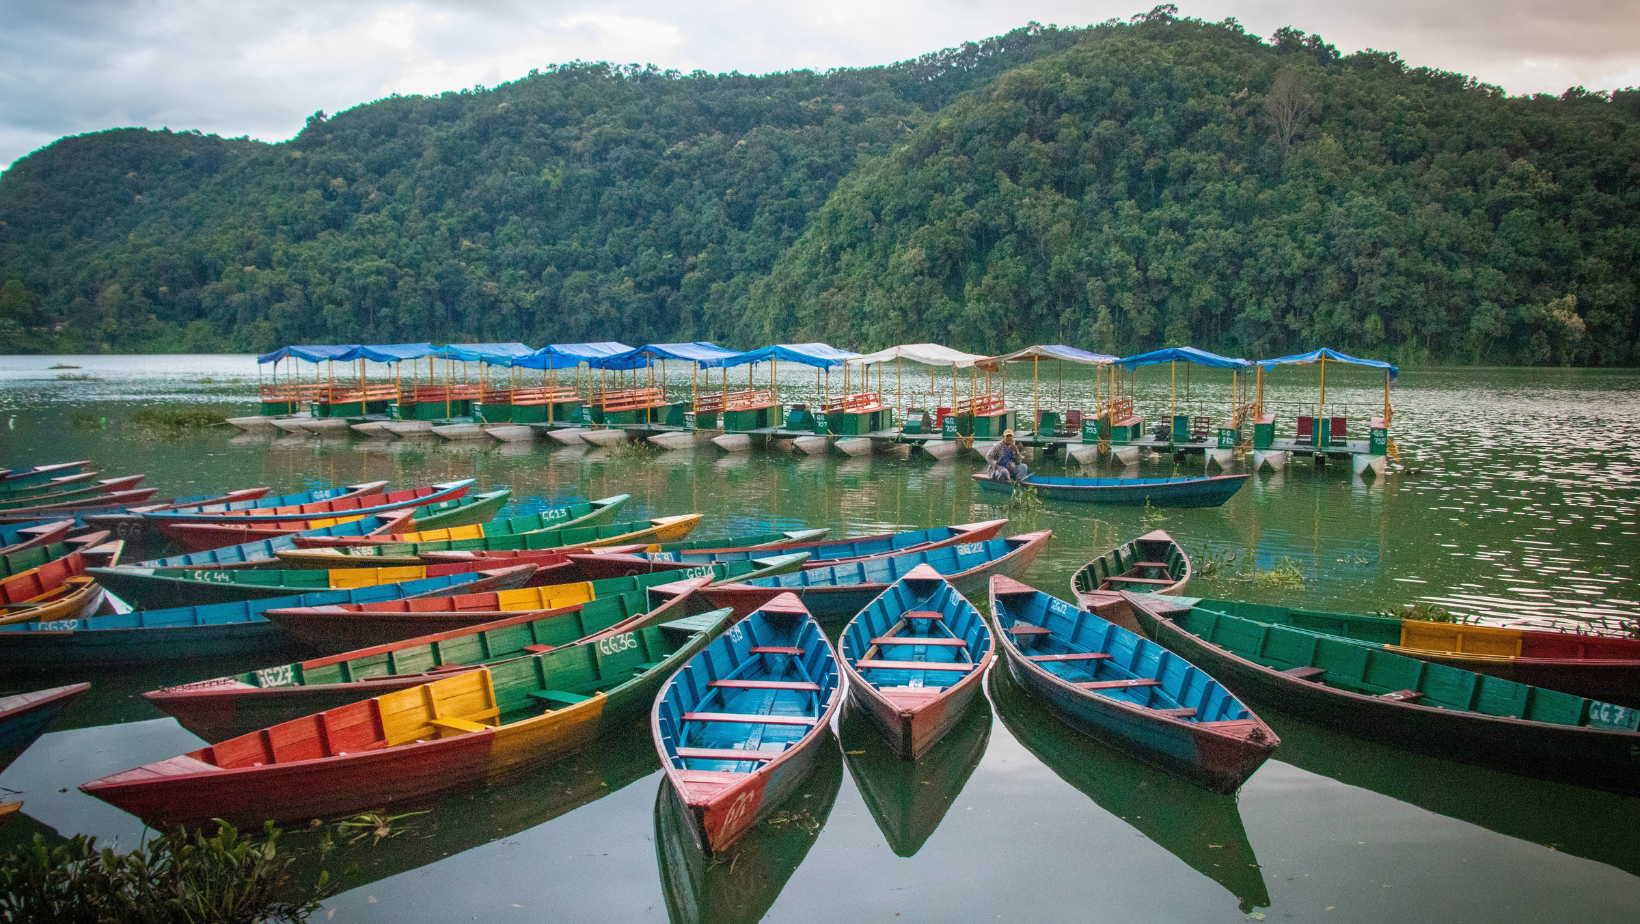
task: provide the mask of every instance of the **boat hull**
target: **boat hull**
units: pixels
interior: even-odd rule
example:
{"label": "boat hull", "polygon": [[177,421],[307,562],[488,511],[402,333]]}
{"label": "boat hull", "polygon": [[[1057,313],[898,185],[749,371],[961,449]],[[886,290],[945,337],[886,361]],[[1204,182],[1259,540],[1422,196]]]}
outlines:
{"label": "boat hull", "polygon": [[[1068,479],[1040,480],[1033,476],[1026,479],[1026,485],[1035,489],[1040,496],[1050,499],[1099,504],[1169,507],[1215,507],[1223,504],[1238,491],[1250,476],[1241,474],[1182,479]],[[1012,493],[1015,483],[995,480],[976,473],[973,477],[983,490]],[[1054,483],[1077,481],[1115,482],[1098,484]]]}
{"label": "boat hull", "polygon": [[0,770],[4,769],[37,739],[62,710],[89,687],[85,682],[41,691],[0,698]]}

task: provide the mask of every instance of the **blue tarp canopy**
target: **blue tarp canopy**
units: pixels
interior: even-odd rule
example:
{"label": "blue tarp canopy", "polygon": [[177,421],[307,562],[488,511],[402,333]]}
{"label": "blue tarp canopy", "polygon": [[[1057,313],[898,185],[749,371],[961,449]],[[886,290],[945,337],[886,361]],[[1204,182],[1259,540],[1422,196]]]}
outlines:
{"label": "blue tarp canopy", "polygon": [[511,365],[515,359],[535,354],[535,350],[521,343],[506,343],[468,344],[450,344],[440,348],[432,355],[453,360],[479,362],[497,365]]}
{"label": "blue tarp canopy", "polygon": [[549,345],[528,356],[513,360],[513,366],[542,370],[572,368],[583,362],[589,363],[615,355],[632,351],[634,347],[618,342],[594,342],[590,343],[562,344]]}
{"label": "blue tarp canopy", "polygon": [[1192,347],[1179,347],[1157,350],[1117,360],[1117,365],[1126,370],[1132,370],[1141,366],[1180,361],[1217,368],[1242,369],[1252,368],[1253,363],[1244,359],[1226,357]]}
{"label": "blue tarp canopy", "polygon": [[1257,365],[1263,367],[1291,364],[1307,364],[1316,362],[1324,357],[1329,360],[1345,363],[1383,369],[1387,370],[1391,381],[1398,379],[1398,367],[1383,361],[1358,358],[1327,348],[1322,348],[1306,353],[1258,361]]}
{"label": "blue tarp canopy", "polygon": [[708,342],[689,342],[683,343],[650,344],[588,363],[592,368],[612,370],[630,370],[650,367],[658,358],[694,362],[703,366],[715,365],[716,361],[739,354]]}
{"label": "blue tarp canopy", "polygon": [[348,358],[362,358],[368,361],[382,363],[391,363],[414,360],[434,354],[438,350],[431,343],[417,343],[378,345],[365,345],[357,348],[356,355]]}
{"label": "blue tarp canopy", "polygon": [[799,344],[773,345],[756,350],[732,355],[719,360],[700,362],[701,367],[712,368],[737,366],[772,361],[796,363],[813,367],[829,369],[842,364],[848,360],[857,358],[859,354],[835,348],[823,343],[805,343]]}
{"label": "blue tarp canopy", "polygon": [[336,360],[350,360],[356,358],[359,345],[304,345],[283,347],[278,350],[258,356],[257,360],[259,364],[274,363],[287,358],[293,358],[316,364],[322,362]]}
{"label": "blue tarp canopy", "polygon": [[1065,361],[1088,365],[1109,365],[1117,362],[1117,357],[1095,353],[1064,345],[1034,345],[1011,353],[990,357],[974,364],[977,368],[990,373],[998,372],[1004,363],[1028,361],[1038,359]]}

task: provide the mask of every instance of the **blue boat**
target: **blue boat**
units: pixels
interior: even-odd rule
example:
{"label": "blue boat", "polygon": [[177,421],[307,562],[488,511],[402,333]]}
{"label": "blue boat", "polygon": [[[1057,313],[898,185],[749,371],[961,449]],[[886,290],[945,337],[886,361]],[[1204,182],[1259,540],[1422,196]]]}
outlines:
{"label": "blue boat", "polygon": [[169,517],[183,517],[201,514],[216,514],[257,510],[317,503],[334,500],[349,496],[381,493],[387,485],[387,481],[377,481],[278,496],[265,496],[257,499],[214,504],[199,504],[188,506],[178,506],[162,512]]}
{"label": "blue boat", "polygon": [[794,595],[782,594],[720,635],[674,674],[657,697],[651,716],[652,732],[669,782],[677,794],[696,844],[708,855],[721,853],[781,804],[812,770],[822,744],[834,742],[828,730],[842,697],[836,656],[817,623]]}
{"label": "blue boat", "polygon": [[1212,507],[1221,505],[1237,492],[1250,476],[1246,474],[1198,477],[1141,479],[1072,478],[1031,475],[1020,483],[989,478],[976,473],[972,477],[983,490],[1010,493],[1021,483],[1032,488],[1042,497],[1076,502],[1163,507]]}
{"label": "blue boat", "polygon": [[1010,578],[992,578],[989,603],[1011,674],[1021,687],[1043,700],[1076,729],[1196,782],[1213,792],[1232,793],[1273,753],[1280,741],[1268,726],[1210,676],[1181,657],[1137,634]]}
{"label": "blue boat", "polygon": [[963,594],[981,592],[992,575],[1016,575],[1028,568],[1052,536],[1051,530],[1040,531],[976,543],[965,543],[901,555],[868,559],[819,569],[800,571],[739,582],[713,584],[698,591],[714,607],[733,607],[737,613],[749,613],[783,593],[794,593],[811,613],[820,619],[851,618],[886,590],[889,585],[911,574],[919,566],[926,564]]}
{"label": "blue boat", "polygon": [[994,656],[993,634],[976,609],[932,567],[924,563],[891,585],[848,623],[839,640],[839,655],[848,684],[848,701],[876,725],[899,756],[912,761],[926,754],[965,714]]}
{"label": "blue boat", "polygon": [[6,767],[26,750],[64,708],[90,686],[86,682],[72,685],[10,696],[0,698],[0,771]]}
{"label": "blue boat", "polygon": [[[973,543],[993,539],[1007,523],[1006,518],[990,521],[857,538],[808,542],[793,541],[780,546],[781,552],[809,552],[806,568],[811,570],[864,559],[922,551],[962,543]],[[624,560],[695,565],[744,560],[767,554],[767,549],[745,548],[707,548],[698,546],[694,549],[640,553],[619,556]]]}
{"label": "blue boat", "polygon": [[79,460],[74,462],[50,464],[23,469],[7,470],[0,473],[0,485],[7,487],[17,487],[42,483],[54,478],[74,474],[89,464],[89,460]]}
{"label": "blue boat", "polygon": [[513,573],[513,568],[487,572],[450,575],[402,583],[250,601],[102,615],[82,619],[0,625],[0,670],[16,673],[161,663],[242,654],[277,647],[293,641],[280,627],[260,615],[268,609],[362,603],[444,594],[496,590],[498,572]]}

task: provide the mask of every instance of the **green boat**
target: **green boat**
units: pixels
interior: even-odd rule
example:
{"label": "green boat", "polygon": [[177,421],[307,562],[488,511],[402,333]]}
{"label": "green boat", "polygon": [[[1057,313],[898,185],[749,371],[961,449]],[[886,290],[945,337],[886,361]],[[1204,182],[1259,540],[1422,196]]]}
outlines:
{"label": "green boat", "polygon": [[[1233,692],[1305,719],[1364,737],[1472,763],[1549,780],[1640,796],[1640,711],[1392,653],[1370,643],[1231,614],[1221,601],[1124,593],[1143,631],[1156,641],[1200,667]],[[1280,610],[1242,607],[1237,612],[1272,616]]]}
{"label": "green boat", "polygon": [[677,517],[666,517],[602,526],[570,527],[483,538],[394,543],[331,549],[299,549],[278,552],[279,558],[290,567],[309,568],[372,567],[421,564],[423,554],[457,551],[488,553],[515,551],[538,551],[669,540],[687,535],[701,519],[699,513]]}
{"label": "green boat", "polygon": [[394,690],[420,685],[451,671],[490,665],[581,642],[598,635],[630,631],[687,614],[693,588],[681,593],[656,592],[653,585],[597,598],[573,607],[547,611],[529,610],[491,622],[313,660],[284,664],[149,692],[145,696],[160,710],[175,717],[183,726],[208,741],[219,741]]}
{"label": "green boat", "polygon": [[[491,517],[463,522],[427,522],[417,516],[410,524],[412,528],[397,536],[360,534],[354,535],[341,531],[318,535],[298,535],[293,538],[296,548],[334,548],[410,542],[490,538],[515,535],[580,526],[591,526],[611,519],[631,495],[623,494],[598,500],[563,505],[495,521]],[[446,535],[435,534],[438,530],[467,526],[474,527]]]}

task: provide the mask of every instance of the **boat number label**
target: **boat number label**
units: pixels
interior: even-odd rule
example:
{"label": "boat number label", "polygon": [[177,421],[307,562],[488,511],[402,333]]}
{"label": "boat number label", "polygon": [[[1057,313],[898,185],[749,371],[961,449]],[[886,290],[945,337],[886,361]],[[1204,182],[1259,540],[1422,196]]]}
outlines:
{"label": "boat number label", "polygon": [[1049,607],[1052,612],[1058,615],[1069,617],[1071,612],[1069,605],[1063,601],[1054,598],[1050,603]]}
{"label": "boat number label", "polygon": [[41,622],[33,624],[34,631],[71,631],[77,629],[79,624],[79,620],[62,620],[58,621]]}
{"label": "boat number label", "polygon": [[195,579],[202,582],[215,583],[232,583],[234,572],[228,571],[199,571],[194,574]]}
{"label": "boat number label", "polygon": [[964,544],[958,544],[956,547],[957,554],[964,556],[982,553],[984,550],[984,543],[968,543]]}
{"label": "boat number label", "polygon": [[552,521],[565,518],[569,515],[569,510],[562,507],[558,507],[544,511],[541,515],[543,520],[548,521]]}
{"label": "boat number label", "polygon": [[293,666],[288,664],[282,666],[257,670],[256,675],[259,687],[263,688],[288,686],[293,683]]}
{"label": "boat number label", "polygon": [[1640,730],[1640,710],[1597,701],[1590,701],[1589,726],[1604,728],[1628,730]]}
{"label": "boat number label", "polygon": [[346,489],[325,489],[313,493],[313,497],[315,501],[322,501],[332,499],[340,496],[345,493]]}
{"label": "boat number label", "polygon": [[638,644],[633,633],[627,633],[622,635],[600,639],[597,644],[598,650],[601,655],[612,655],[635,648]]}
{"label": "boat number label", "polygon": [[730,637],[732,641],[738,642],[742,641],[744,634],[742,626],[737,624],[728,629],[726,634]]}
{"label": "boat number label", "polygon": [[702,577],[715,577],[714,567],[710,565],[702,565],[683,570],[684,579],[690,579]]}

